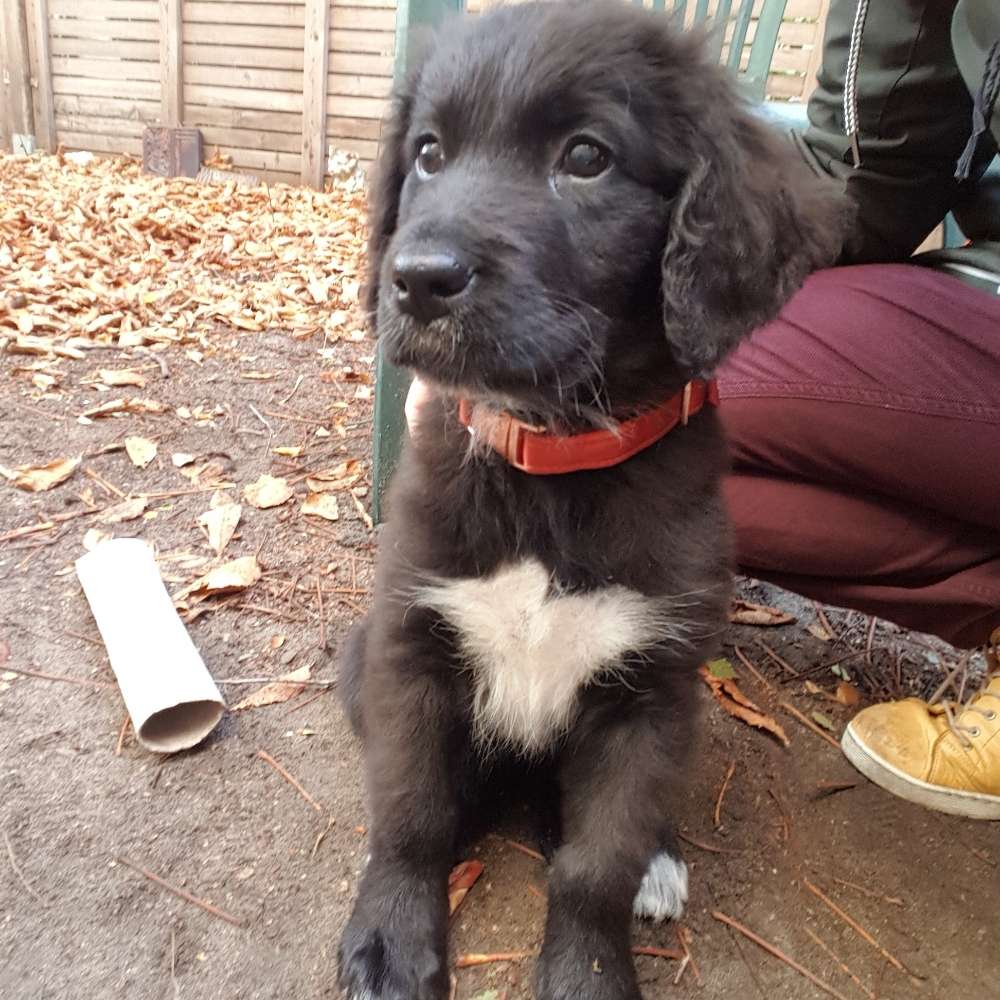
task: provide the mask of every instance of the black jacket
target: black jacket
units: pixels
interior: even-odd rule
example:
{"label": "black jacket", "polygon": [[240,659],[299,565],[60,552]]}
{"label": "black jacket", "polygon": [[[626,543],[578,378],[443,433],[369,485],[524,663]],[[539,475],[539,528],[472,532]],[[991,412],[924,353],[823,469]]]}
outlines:
{"label": "black jacket", "polygon": [[[843,263],[905,261],[947,214],[953,211],[966,237],[976,242],[975,263],[993,265],[1000,274],[1000,176],[983,174],[997,153],[996,139],[989,129],[978,138],[968,180],[956,180],[956,166],[969,140],[973,122],[973,99],[957,67],[950,31],[956,0],[860,0],[833,0],[826,24],[822,68],[808,107],[809,127],[795,138],[801,151],[817,171],[842,178],[859,209],[856,229],[844,252]],[[962,0],[967,4],[997,4],[1000,0]]]}

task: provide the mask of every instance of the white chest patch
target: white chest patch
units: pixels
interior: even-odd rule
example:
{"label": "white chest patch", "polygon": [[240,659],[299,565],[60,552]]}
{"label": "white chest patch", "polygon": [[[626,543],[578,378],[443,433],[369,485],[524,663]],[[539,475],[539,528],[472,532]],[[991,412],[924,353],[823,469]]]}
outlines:
{"label": "white chest patch", "polygon": [[488,578],[465,578],[431,583],[417,589],[414,603],[436,610],[454,629],[460,651],[472,669],[476,726],[481,739],[500,739],[529,751],[541,749],[570,724],[576,707],[579,689],[600,674],[620,669],[623,653],[642,650],[664,640],[686,643],[684,624],[670,615],[670,599],[652,598],[618,585],[582,594],[560,593],[552,588],[549,572],[535,559],[501,569]]}

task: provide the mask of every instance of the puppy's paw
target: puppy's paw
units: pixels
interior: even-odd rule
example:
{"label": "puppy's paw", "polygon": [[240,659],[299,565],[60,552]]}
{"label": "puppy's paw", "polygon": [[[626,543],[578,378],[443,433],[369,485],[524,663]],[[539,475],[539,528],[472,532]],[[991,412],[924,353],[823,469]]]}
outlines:
{"label": "puppy's paw", "polygon": [[688,897],[688,872],[685,862],[664,851],[654,857],[643,879],[633,904],[633,912],[638,916],[659,922],[665,919],[680,920]]}
{"label": "puppy's paw", "polygon": [[[339,955],[339,984],[347,1000],[443,1000],[449,990],[443,931],[439,931],[435,913],[417,911],[402,891],[394,902],[386,900],[377,906],[360,899],[343,933]],[[389,915],[379,920],[378,913]]]}

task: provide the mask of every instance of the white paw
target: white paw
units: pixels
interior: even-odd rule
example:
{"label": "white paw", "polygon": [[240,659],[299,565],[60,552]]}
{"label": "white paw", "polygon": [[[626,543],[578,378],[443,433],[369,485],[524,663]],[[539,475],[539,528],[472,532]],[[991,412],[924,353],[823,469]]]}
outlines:
{"label": "white paw", "polygon": [[633,910],[636,916],[652,919],[658,922],[667,918],[678,920],[682,915],[688,896],[688,875],[686,863],[662,851],[654,857],[644,877],[634,901]]}

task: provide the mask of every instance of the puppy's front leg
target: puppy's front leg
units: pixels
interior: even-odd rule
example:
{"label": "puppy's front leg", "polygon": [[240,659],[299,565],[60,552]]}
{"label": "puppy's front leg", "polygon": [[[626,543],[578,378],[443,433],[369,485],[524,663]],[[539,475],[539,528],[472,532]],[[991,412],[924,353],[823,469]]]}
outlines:
{"label": "puppy's front leg", "polygon": [[350,1000],[439,1000],[447,995],[446,933],[447,925],[447,877],[455,847],[459,808],[458,797],[460,761],[467,759],[465,728],[456,717],[457,698],[439,664],[421,664],[419,656],[408,656],[405,665],[371,664],[364,679],[363,698],[367,778],[371,809],[370,858],[353,912],[343,934],[340,949],[340,985]]}
{"label": "puppy's front leg", "polygon": [[[565,750],[560,768],[565,842],[555,855],[549,881],[549,906],[544,941],[537,974],[537,1000],[639,1000],[640,994],[630,950],[630,935],[633,906],[644,875],[654,858],[662,860],[664,847],[672,842],[668,811],[677,783],[679,758],[690,728],[686,712],[634,706],[614,708],[595,718],[583,717]],[[677,893],[672,912],[677,916],[686,893],[686,874],[682,864],[676,861],[677,885],[670,887]]]}

